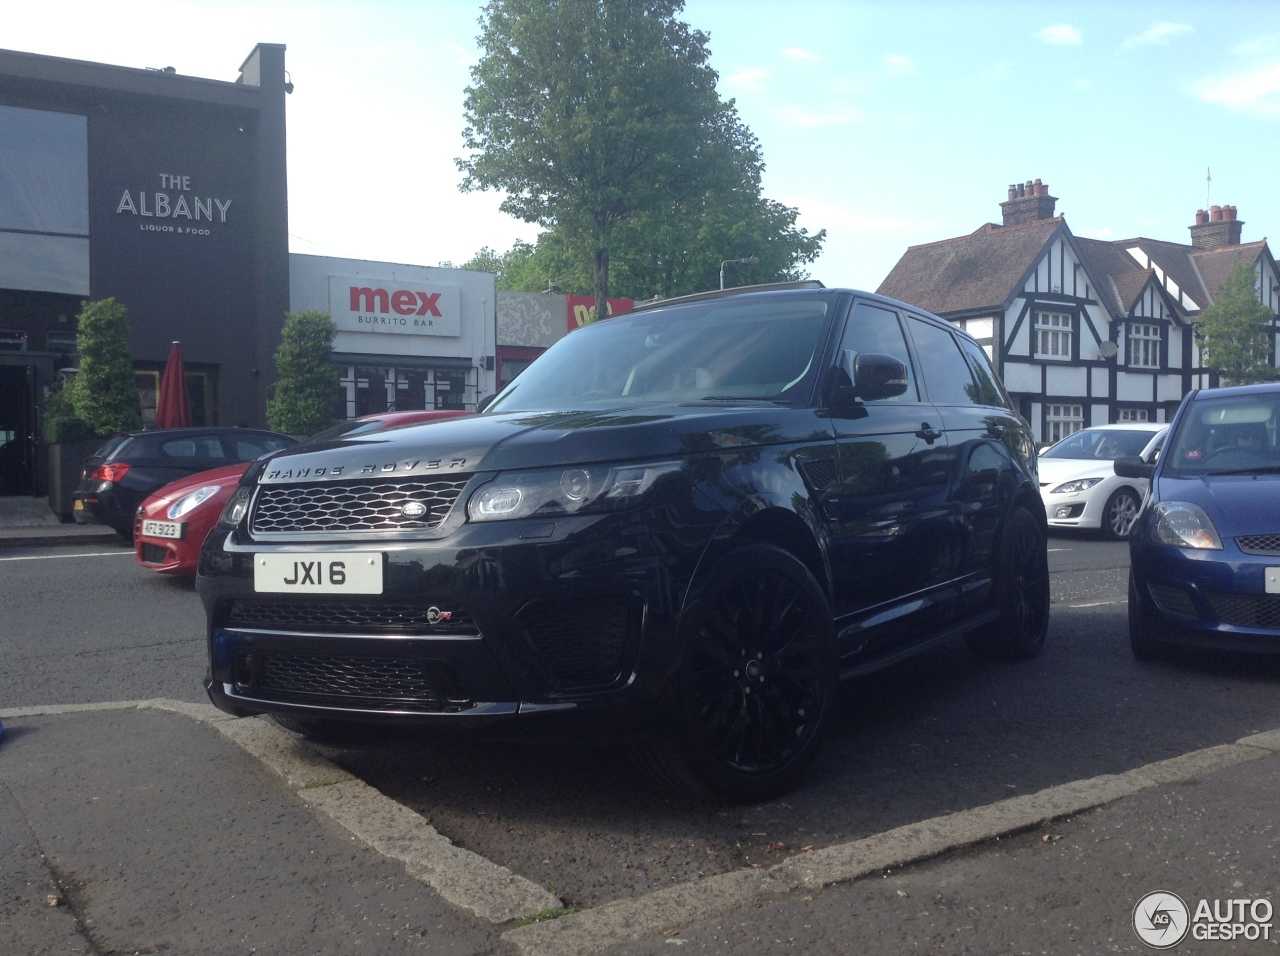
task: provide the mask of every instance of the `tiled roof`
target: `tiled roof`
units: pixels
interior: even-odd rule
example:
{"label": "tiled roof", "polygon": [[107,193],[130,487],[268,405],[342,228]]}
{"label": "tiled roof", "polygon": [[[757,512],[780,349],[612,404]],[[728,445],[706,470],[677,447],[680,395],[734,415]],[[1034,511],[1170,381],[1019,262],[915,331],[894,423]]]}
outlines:
{"label": "tiled roof", "polygon": [[988,223],[969,235],[908,248],[876,292],[939,314],[991,308],[1002,308],[1012,293],[1020,287],[1024,277],[1064,221],[1061,216],[1014,226],[1000,226]]}
{"label": "tiled roof", "polygon": [[1242,261],[1254,263],[1261,254],[1266,245],[1265,240],[1218,248],[1213,250],[1192,252],[1191,256],[1211,296],[1227,278],[1234,267],[1237,253]]}
{"label": "tiled roof", "polygon": [[1148,278],[1153,274],[1151,270],[1143,268],[1121,248],[1110,242],[1079,237],[1074,237],[1086,264],[1101,286],[1098,293],[1113,314],[1122,315],[1128,313],[1144,287]]}

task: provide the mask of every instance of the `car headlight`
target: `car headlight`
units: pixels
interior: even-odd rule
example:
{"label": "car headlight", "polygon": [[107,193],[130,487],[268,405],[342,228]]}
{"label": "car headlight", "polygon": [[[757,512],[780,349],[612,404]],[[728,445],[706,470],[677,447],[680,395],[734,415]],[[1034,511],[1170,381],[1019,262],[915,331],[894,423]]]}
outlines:
{"label": "car headlight", "polygon": [[1079,479],[1066,482],[1052,489],[1051,494],[1061,494],[1078,493],[1089,489],[1104,480],[1101,476],[1091,478]]}
{"label": "car headlight", "polygon": [[680,462],[659,463],[622,466],[592,465],[532,471],[503,473],[473,494],[467,505],[468,519],[475,522],[536,517],[552,517],[589,511],[603,511],[632,505],[645,495],[662,476],[679,471]]}
{"label": "car headlight", "polygon": [[248,510],[253,494],[253,486],[240,486],[232,495],[219,518],[218,526],[225,529],[235,529],[243,519]]}
{"label": "car headlight", "polygon": [[168,520],[177,520],[187,515],[216,494],[220,489],[221,485],[207,485],[185,495],[170,506],[166,513]]}
{"label": "car headlight", "polygon": [[1206,512],[1198,505],[1180,502],[1163,502],[1155,506],[1152,538],[1157,543],[1181,548],[1222,550],[1223,546],[1214,526]]}

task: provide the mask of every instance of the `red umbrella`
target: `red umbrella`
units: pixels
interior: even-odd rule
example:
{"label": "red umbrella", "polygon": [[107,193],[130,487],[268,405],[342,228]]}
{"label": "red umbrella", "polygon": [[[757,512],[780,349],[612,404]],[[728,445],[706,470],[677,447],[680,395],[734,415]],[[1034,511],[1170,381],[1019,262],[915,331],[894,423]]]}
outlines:
{"label": "red umbrella", "polygon": [[169,428],[190,427],[192,423],[183,364],[179,342],[173,341],[159,387],[154,425],[159,428]]}

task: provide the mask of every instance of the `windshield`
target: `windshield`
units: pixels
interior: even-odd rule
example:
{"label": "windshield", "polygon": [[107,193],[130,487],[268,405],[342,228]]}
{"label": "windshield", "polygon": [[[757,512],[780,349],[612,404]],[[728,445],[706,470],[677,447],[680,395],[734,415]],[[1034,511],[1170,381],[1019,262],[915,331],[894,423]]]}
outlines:
{"label": "windshield", "polygon": [[1208,474],[1223,474],[1274,471],[1280,468],[1276,442],[1280,393],[1269,392],[1195,400],[1186,410],[1179,426],[1166,467],[1166,473],[1181,477]]}
{"label": "windshield", "polygon": [[1040,453],[1041,458],[1087,459],[1112,460],[1122,457],[1134,457],[1139,455],[1155,436],[1156,432],[1147,430],[1085,429],[1071,435]]}
{"label": "windshield", "polygon": [[561,410],[658,402],[709,400],[765,400],[795,403],[808,400],[836,296],[724,298],[616,317],[580,328],[555,344],[506,388],[486,412]]}

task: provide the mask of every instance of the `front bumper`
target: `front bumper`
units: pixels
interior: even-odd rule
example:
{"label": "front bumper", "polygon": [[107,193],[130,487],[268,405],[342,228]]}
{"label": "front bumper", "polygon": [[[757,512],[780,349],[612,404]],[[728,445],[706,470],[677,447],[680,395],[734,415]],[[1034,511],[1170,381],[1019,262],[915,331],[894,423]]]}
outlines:
{"label": "front bumper", "polygon": [[1104,500],[1090,491],[1067,494],[1051,494],[1045,489],[1040,492],[1050,527],[1090,529],[1095,530],[1100,528]]}
{"label": "front bumper", "polygon": [[[678,606],[707,538],[701,534],[657,534],[643,516],[632,514],[464,525],[443,539],[368,543],[259,544],[236,532],[214,529],[202,549],[197,584],[207,612],[210,673],[206,687],[215,706],[237,715],[276,713],[364,721],[477,726],[533,716],[555,736],[569,714],[591,714],[589,720],[571,720],[575,738],[596,729],[615,739],[620,728],[647,726],[679,665]],[[253,560],[258,553],[380,551],[384,554],[383,593],[375,595],[280,595],[254,591]]]}
{"label": "front bumper", "polygon": [[1266,587],[1267,568],[1280,569],[1280,556],[1244,555],[1228,538],[1224,551],[1200,551],[1161,546],[1145,542],[1132,555],[1133,574],[1143,611],[1152,625],[1152,636],[1162,642],[1186,646],[1233,651],[1280,653],[1280,593],[1268,593]]}

